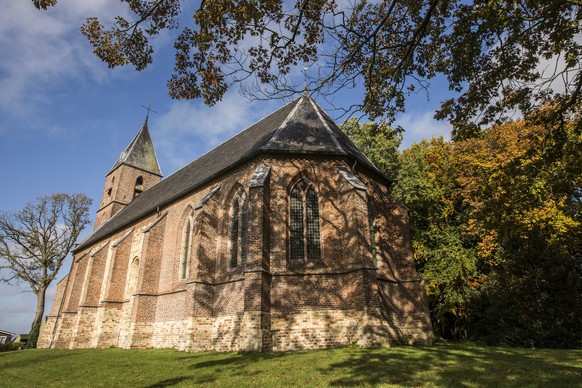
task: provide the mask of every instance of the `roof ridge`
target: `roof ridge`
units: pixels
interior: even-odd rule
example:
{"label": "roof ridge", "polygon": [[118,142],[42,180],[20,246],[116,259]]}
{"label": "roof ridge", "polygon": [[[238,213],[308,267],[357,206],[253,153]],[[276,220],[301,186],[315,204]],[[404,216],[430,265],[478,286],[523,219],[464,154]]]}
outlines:
{"label": "roof ridge", "polygon": [[249,125],[242,130],[236,133],[227,139],[210,149],[206,152],[177,170],[171,174],[164,179],[168,179],[179,172],[185,169],[189,166],[205,156],[210,153],[217,149],[246,131],[248,129],[270,116],[273,115],[295,101],[294,100],[286,104],[285,104],[274,111],[264,116],[258,120]]}
{"label": "roof ridge", "polygon": [[339,143],[334,132],[329,127],[327,123],[323,117],[320,111],[318,104],[311,98],[308,98],[317,114],[324,127],[329,134],[338,150],[344,152],[349,153],[347,149],[346,151]]}
{"label": "roof ridge", "polygon": [[319,155],[347,156],[358,161],[382,176],[382,174],[349,139],[323,109],[308,95],[302,95],[240,131],[167,177],[136,198],[92,233],[73,250],[77,252],[95,242],[100,241],[113,233],[160,208],[217,177],[238,165],[260,154]]}
{"label": "roof ridge", "polygon": [[[323,109],[322,111],[322,115],[325,115],[330,122],[337,128],[337,130],[329,128],[334,134],[339,131],[338,137],[340,137],[350,145],[361,154],[361,155],[366,161],[370,163],[370,165],[380,172],[378,168],[368,157],[353,141],[335,122]],[[349,154],[351,152],[346,150]],[[384,175],[383,173],[380,174]]]}
{"label": "roof ridge", "polygon": [[300,104],[304,97],[304,94],[297,99],[293,100],[298,102],[296,104],[293,109],[287,116],[281,124],[277,129],[267,144],[262,148],[267,149],[268,149],[274,140],[275,140],[282,130],[286,125],[290,119],[294,116],[300,105]]}

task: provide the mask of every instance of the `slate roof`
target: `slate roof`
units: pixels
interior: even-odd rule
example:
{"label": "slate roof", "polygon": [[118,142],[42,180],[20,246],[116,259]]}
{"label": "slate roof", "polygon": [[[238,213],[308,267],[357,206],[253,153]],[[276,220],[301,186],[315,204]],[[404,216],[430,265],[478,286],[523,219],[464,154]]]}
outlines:
{"label": "slate roof", "polygon": [[149,132],[148,125],[148,117],[147,115],[145,121],[137,134],[120,156],[107,175],[114,171],[119,165],[125,164],[159,176],[162,176],[158,161]]}
{"label": "slate roof", "polygon": [[[303,95],[267,116],[163,180],[137,197],[108,221],[103,224],[75,248],[75,252],[79,251],[119,230],[142,217],[152,213],[158,208],[184,195],[234,167],[261,153],[274,154],[310,154],[347,156],[367,166],[381,176],[380,172],[341,130],[311,97]],[[148,135],[147,120],[140,131]]]}

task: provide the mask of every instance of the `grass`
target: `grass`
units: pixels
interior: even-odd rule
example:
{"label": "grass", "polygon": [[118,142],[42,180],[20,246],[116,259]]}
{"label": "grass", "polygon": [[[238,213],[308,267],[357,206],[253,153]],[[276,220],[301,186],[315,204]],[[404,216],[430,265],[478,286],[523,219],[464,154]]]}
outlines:
{"label": "grass", "polygon": [[98,387],[138,386],[143,387],[188,386],[313,386],[421,386],[471,387],[492,386],[533,387],[582,387],[582,350],[526,349],[482,346],[475,344],[438,344],[430,347],[401,347],[374,349],[344,348],[340,349],[278,353],[188,353],[169,350],[123,350],[119,349],[61,350],[34,350],[0,353],[0,385],[8,387],[49,387],[53,386]]}

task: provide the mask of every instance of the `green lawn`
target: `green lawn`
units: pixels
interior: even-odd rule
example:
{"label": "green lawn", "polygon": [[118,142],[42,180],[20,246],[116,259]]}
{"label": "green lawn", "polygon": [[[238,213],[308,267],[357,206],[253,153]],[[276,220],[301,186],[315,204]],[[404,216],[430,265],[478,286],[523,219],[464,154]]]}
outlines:
{"label": "green lawn", "polygon": [[521,349],[483,346],[472,344],[438,344],[431,347],[398,347],[382,349],[366,349],[350,348],[282,353],[188,353],[169,350],[31,350],[0,353],[0,386],[12,387],[81,386],[129,386],[150,387],[207,385],[218,386],[378,386],[452,386],[475,387],[483,386],[548,387],[582,387],[582,350]]}

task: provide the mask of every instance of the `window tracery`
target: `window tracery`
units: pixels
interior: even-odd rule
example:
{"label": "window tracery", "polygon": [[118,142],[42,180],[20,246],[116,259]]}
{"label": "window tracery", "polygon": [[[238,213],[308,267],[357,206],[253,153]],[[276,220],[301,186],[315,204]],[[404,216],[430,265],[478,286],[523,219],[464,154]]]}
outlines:
{"label": "window tracery", "polygon": [[232,201],[230,213],[231,220],[230,225],[230,267],[233,268],[240,266],[244,266],[246,263],[247,250],[248,206],[248,201],[244,191],[241,187],[235,195]]}
{"label": "window tracery", "polygon": [[296,183],[290,193],[290,260],[293,261],[319,261],[321,257],[319,214],[318,195],[313,185],[302,179]]}

